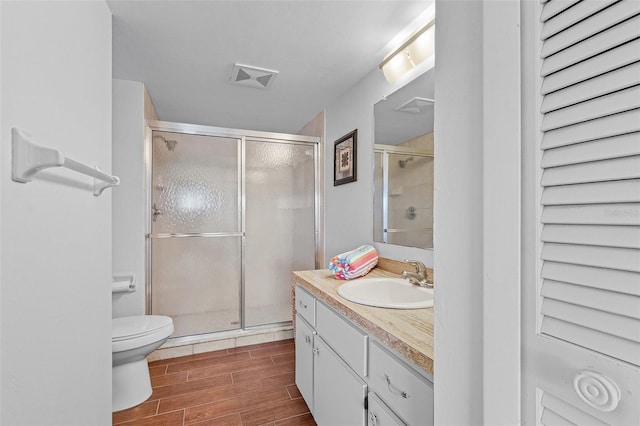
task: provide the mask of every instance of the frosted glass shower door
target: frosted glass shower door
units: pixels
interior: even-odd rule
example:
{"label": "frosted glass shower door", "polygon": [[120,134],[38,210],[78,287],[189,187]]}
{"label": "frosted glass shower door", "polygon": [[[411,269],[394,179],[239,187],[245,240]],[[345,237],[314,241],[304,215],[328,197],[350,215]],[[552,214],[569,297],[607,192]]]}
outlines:
{"label": "frosted glass shower door", "polygon": [[245,327],[292,321],[291,293],[292,283],[291,271],[315,269],[315,193],[314,166],[315,147],[308,144],[280,143],[247,140],[245,148],[245,232]]}
{"label": "frosted glass shower door", "polygon": [[151,297],[151,314],[167,315],[173,318],[175,329],[173,337],[193,335],[240,328],[241,263],[242,243],[240,204],[240,139],[154,131],[152,141],[152,172]]}

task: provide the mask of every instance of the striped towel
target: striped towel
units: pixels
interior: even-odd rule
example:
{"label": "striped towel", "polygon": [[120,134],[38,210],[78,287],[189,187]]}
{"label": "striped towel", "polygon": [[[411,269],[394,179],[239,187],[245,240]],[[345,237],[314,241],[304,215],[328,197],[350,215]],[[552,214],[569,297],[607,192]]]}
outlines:
{"label": "striped towel", "polygon": [[338,255],[330,259],[329,268],[336,278],[343,280],[353,279],[365,275],[378,264],[378,254],[374,247],[367,245],[363,245],[355,249]]}

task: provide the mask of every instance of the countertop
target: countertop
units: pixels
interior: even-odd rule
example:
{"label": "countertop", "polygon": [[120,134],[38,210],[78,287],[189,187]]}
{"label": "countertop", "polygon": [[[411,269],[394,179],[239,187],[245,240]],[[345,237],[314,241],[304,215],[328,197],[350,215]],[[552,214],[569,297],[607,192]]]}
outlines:
{"label": "countertop", "polygon": [[[335,279],[329,269],[319,270],[299,271],[293,272],[294,284],[298,284],[331,307],[341,313],[370,334],[433,376],[433,308],[429,308],[406,310],[371,307],[354,303],[340,297],[337,292],[337,288],[347,281]],[[365,276],[366,278],[387,277],[398,278],[398,275],[379,268],[375,268]]]}

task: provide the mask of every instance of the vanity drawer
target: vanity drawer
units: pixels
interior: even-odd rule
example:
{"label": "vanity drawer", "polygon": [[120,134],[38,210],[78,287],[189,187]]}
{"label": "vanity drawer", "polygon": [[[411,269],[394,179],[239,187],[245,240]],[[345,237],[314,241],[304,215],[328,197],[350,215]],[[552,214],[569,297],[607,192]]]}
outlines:
{"label": "vanity drawer", "polygon": [[431,383],[395,356],[375,342],[370,345],[370,387],[388,406],[410,426],[417,425],[433,425],[433,387]]}
{"label": "vanity drawer", "polygon": [[316,300],[313,296],[303,289],[298,285],[296,285],[295,292],[295,306],[296,312],[304,318],[312,327],[316,327]]}
{"label": "vanity drawer", "polygon": [[316,331],[348,365],[358,374],[362,377],[367,377],[367,353],[368,335],[341,317],[319,300],[316,306]]}
{"label": "vanity drawer", "polygon": [[373,392],[369,392],[368,397],[368,426],[406,426],[404,422],[397,417]]}

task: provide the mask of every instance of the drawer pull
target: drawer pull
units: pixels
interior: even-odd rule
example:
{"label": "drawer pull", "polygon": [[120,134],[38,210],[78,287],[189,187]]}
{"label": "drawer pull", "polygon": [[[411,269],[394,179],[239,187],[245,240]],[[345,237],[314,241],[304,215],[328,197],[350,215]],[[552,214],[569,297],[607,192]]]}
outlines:
{"label": "drawer pull", "polygon": [[373,413],[370,410],[369,415],[369,421],[368,426],[377,426],[377,416]]}
{"label": "drawer pull", "polygon": [[311,337],[307,335],[305,335],[305,342],[307,343],[311,343]]}
{"label": "drawer pull", "polygon": [[307,305],[302,302],[304,301],[300,300],[299,301],[299,306],[304,309],[307,309]]}
{"label": "drawer pull", "polygon": [[313,348],[313,353],[317,355],[319,355],[319,349],[317,348]]}
{"label": "drawer pull", "polygon": [[392,384],[391,379],[389,375],[385,374],[386,381],[388,385],[389,391],[393,394],[399,395],[400,396],[406,399],[409,397],[407,393],[407,392],[401,390],[394,385]]}

